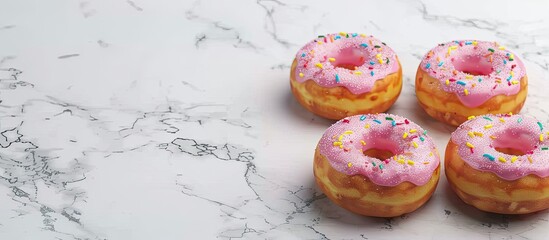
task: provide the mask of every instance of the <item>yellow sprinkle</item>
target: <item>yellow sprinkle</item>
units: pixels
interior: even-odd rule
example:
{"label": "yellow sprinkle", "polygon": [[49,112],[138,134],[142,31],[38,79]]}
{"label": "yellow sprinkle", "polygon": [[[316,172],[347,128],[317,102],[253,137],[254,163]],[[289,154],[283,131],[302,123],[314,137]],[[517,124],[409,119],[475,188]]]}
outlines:
{"label": "yellow sprinkle", "polygon": [[355,71],[354,74],[359,75],[363,74],[362,73],[361,71]]}
{"label": "yellow sprinkle", "polygon": [[468,89],[464,89],[464,93],[466,96],[469,95]]}
{"label": "yellow sprinkle", "polygon": [[430,157],[433,156],[433,152],[429,152],[429,155]]}
{"label": "yellow sprinkle", "polygon": [[407,138],[408,134],[408,132],[404,132],[404,133],[402,137],[403,139]]}
{"label": "yellow sprinkle", "polygon": [[496,139],[498,137],[491,135],[490,138],[492,139]]}
{"label": "yellow sprinkle", "polygon": [[329,58],[327,59],[331,62],[333,62],[337,59],[333,58]]}
{"label": "yellow sprinkle", "polygon": [[506,121],[502,118],[499,118],[500,122],[504,123]]}
{"label": "yellow sprinkle", "polygon": [[316,63],[315,66],[322,69],[323,67],[324,66],[320,63]]}
{"label": "yellow sprinkle", "polygon": [[350,135],[348,134],[353,134],[353,131],[347,130],[349,131],[345,131],[344,134]]}
{"label": "yellow sprinkle", "polygon": [[539,137],[540,142],[543,142],[544,140],[544,134],[540,134]]}
{"label": "yellow sprinkle", "polygon": [[467,79],[471,79],[474,78],[470,75],[466,75],[465,79],[466,78]]}
{"label": "yellow sprinkle", "polygon": [[512,156],[511,161],[511,163],[513,163],[519,158],[516,156]]}
{"label": "yellow sprinkle", "polygon": [[379,52],[377,55],[376,53],[376,58],[379,58],[377,59],[381,58],[381,54]]}
{"label": "yellow sprinkle", "polygon": [[342,144],[342,142],[341,142],[335,141],[337,142],[333,142],[333,145],[336,146],[341,146]]}
{"label": "yellow sprinkle", "polygon": [[455,50],[459,47],[457,46],[451,46],[449,47],[453,50]]}
{"label": "yellow sprinkle", "polygon": [[398,159],[397,162],[401,164],[404,164],[406,162],[402,159]]}
{"label": "yellow sprinkle", "polygon": [[509,58],[512,59],[514,59],[514,54],[510,54]]}
{"label": "yellow sprinkle", "polygon": [[507,160],[505,158],[501,157],[499,157],[498,160],[503,163],[507,162]]}
{"label": "yellow sprinkle", "polygon": [[501,83],[501,79],[497,79],[496,82],[497,83]]}
{"label": "yellow sprinkle", "polygon": [[321,41],[317,41],[318,46],[319,45],[323,44],[323,42]]}
{"label": "yellow sprinkle", "polygon": [[383,63],[383,59],[379,58],[378,59],[379,63],[382,64]]}
{"label": "yellow sprinkle", "polygon": [[370,127],[370,124],[366,124],[365,127],[367,129],[371,128]]}
{"label": "yellow sprinkle", "polygon": [[416,129],[412,129],[408,132],[413,133],[417,132],[417,130]]}
{"label": "yellow sprinkle", "polygon": [[481,132],[474,132],[474,135],[479,137],[483,137],[483,133]]}
{"label": "yellow sprinkle", "polygon": [[505,47],[501,46],[498,48],[501,50],[505,50]]}
{"label": "yellow sprinkle", "polygon": [[475,136],[473,132],[469,131],[468,134],[470,137],[474,137]]}
{"label": "yellow sprinkle", "polygon": [[342,140],[344,136],[343,134],[339,136],[338,140],[341,141],[342,141]]}
{"label": "yellow sprinkle", "polygon": [[528,159],[530,163],[533,163],[533,161],[531,157],[529,156],[527,156]]}
{"label": "yellow sprinkle", "polygon": [[348,34],[345,32],[340,32],[339,34],[342,36],[346,36]]}
{"label": "yellow sprinkle", "polygon": [[423,162],[424,166],[425,165],[429,164],[429,162]]}
{"label": "yellow sprinkle", "polygon": [[364,140],[360,140],[360,141],[362,145],[366,145],[366,142]]}
{"label": "yellow sprinkle", "polygon": [[445,85],[449,85],[450,83],[449,79],[446,79],[445,83],[447,84]]}
{"label": "yellow sprinkle", "polygon": [[514,114],[511,112],[509,112],[508,115],[512,116]]}
{"label": "yellow sprinkle", "polygon": [[518,81],[515,80],[510,82],[514,85],[519,84],[519,81]]}
{"label": "yellow sprinkle", "polygon": [[513,76],[514,76],[514,72],[512,71],[510,71],[510,75]]}
{"label": "yellow sprinkle", "polygon": [[305,75],[303,73],[299,73],[299,76],[302,77]]}
{"label": "yellow sprinkle", "polygon": [[350,162],[346,165],[350,168],[350,166],[351,168],[353,164]]}
{"label": "yellow sprinkle", "polygon": [[364,34],[360,34],[361,37],[366,37],[368,35]]}
{"label": "yellow sprinkle", "polygon": [[411,160],[407,160],[407,164],[412,165],[416,164],[415,163],[415,162]]}
{"label": "yellow sprinkle", "polygon": [[418,144],[414,141],[413,143],[412,141],[414,148],[418,148]]}
{"label": "yellow sprinkle", "polygon": [[471,120],[475,118],[475,116],[470,116],[469,115],[468,120]]}
{"label": "yellow sprinkle", "polygon": [[475,46],[479,43],[476,41],[474,41],[472,42],[473,46]]}
{"label": "yellow sprinkle", "polygon": [[474,145],[469,142],[466,142],[466,146],[470,148],[474,148]]}
{"label": "yellow sprinkle", "polygon": [[484,126],[485,129],[489,129],[492,128],[492,125],[490,124]]}
{"label": "yellow sprinkle", "polygon": [[451,50],[452,49],[448,48],[447,53],[448,55],[451,54]]}

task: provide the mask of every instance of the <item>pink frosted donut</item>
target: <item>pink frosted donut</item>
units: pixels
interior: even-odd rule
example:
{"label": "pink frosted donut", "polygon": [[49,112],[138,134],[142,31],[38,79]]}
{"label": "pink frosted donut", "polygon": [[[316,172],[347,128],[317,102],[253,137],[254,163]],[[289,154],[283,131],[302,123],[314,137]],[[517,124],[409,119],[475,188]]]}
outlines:
{"label": "pink frosted donut", "polygon": [[393,50],[384,43],[374,37],[355,33],[340,33],[323,35],[306,44],[297,53],[292,65],[290,77],[292,90],[298,101],[309,110],[319,115],[333,119],[340,119],[347,116],[363,113],[375,113],[385,111],[392,105],[400,93],[402,82],[401,68],[397,56]]}
{"label": "pink frosted donut", "polygon": [[439,120],[456,126],[465,121],[468,116],[492,113],[518,113],[522,107],[526,98],[527,88],[527,77],[525,68],[521,60],[498,43],[472,40],[463,40],[441,44],[429,51],[421,61],[416,77],[416,94],[420,104],[428,114]]}
{"label": "pink frosted donut", "polygon": [[546,140],[549,134],[542,123],[531,117],[506,114],[474,116],[453,132],[446,151],[445,167],[448,180],[454,190],[463,201],[485,211],[509,214],[526,213],[533,212],[549,208],[549,144]]}
{"label": "pink frosted donut", "polygon": [[327,196],[335,203],[353,212],[370,216],[380,216],[385,217],[396,216],[413,211],[425,203],[430,197],[437,185],[439,176],[439,156],[434,143],[424,130],[416,124],[402,117],[389,114],[378,114],[374,115],[360,115],[344,118],[327,129],[317,145],[314,164],[314,172],[317,183]]}

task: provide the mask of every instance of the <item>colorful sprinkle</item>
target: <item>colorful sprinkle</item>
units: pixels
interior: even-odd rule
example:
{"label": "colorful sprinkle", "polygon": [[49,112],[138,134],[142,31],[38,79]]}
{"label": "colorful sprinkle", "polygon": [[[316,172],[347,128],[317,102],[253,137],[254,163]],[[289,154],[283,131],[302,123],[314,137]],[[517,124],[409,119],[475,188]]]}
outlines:
{"label": "colorful sprinkle", "polygon": [[349,161],[347,165],[349,168],[353,166],[354,165],[350,162]]}
{"label": "colorful sprinkle", "polygon": [[370,74],[372,76],[374,76],[374,71],[371,71]]}
{"label": "colorful sprinkle", "polygon": [[464,89],[464,91],[463,89],[464,93],[466,96],[470,94],[469,93],[468,89]]}
{"label": "colorful sprinkle", "polygon": [[408,132],[404,132],[403,136],[401,137],[404,139],[408,137]]}
{"label": "colorful sprinkle", "polygon": [[492,128],[493,125],[489,124],[484,126],[485,129],[489,129]]}
{"label": "colorful sprinkle", "polygon": [[301,57],[305,57],[306,55],[306,53],[302,53]]}
{"label": "colorful sprinkle", "polygon": [[323,65],[320,63],[316,63],[315,66],[321,69],[323,69]]}
{"label": "colorful sprinkle", "polygon": [[413,143],[412,141],[414,148],[418,148],[419,147],[417,143],[417,142],[414,141]]}
{"label": "colorful sprinkle", "polygon": [[366,145],[366,142],[364,140],[360,140],[361,145],[364,145],[362,146]]}
{"label": "colorful sprinkle", "polygon": [[449,79],[446,79],[446,85],[449,85],[450,83]]}
{"label": "colorful sprinkle", "polygon": [[466,146],[470,148],[474,148],[474,145],[469,142],[466,142]]}
{"label": "colorful sprinkle", "polygon": [[489,51],[493,53],[495,50],[491,48],[488,48],[488,52]]}
{"label": "colorful sprinkle", "polygon": [[333,146],[342,146],[342,142],[336,141],[337,142],[333,142]]}
{"label": "colorful sprinkle", "polygon": [[299,75],[300,77],[304,77],[304,74],[300,72]]}
{"label": "colorful sprinkle", "polygon": [[528,159],[530,163],[533,163],[533,161],[531,157],[529,156],[527,156],[527,160]]}
{"label": "colorful sprinkle", "polygon": [[503,163],[507,162],[507,160],[505,158],[501,157],[499,157],[498,160]]}
{"label": "colorful sprinkle", "polygon": [[460,85],[464,86],[467,84],[465,82],[461,81],[457,81],[456,83]]}
{"label": "colorful sprinkle", "polygon": [[544,135],[542,132],[539,136],[539,141],[542,142],[544,141]]}
{"label": "colorful sprinkle", "polygon": [[365,43],[363,43],[359,46],[366,47],[367,47],[369,46]]}
{"label": "colorful sprinkle", "polygon": [[373,120],[373,121],[379,124],[381,124],[381,121],[380,121],[376,119]]}
{"label": "colorful sprinkle", "polygon": [[486,116],[483,116],[484,119],[491,121],[494,121],[492,119]]}
{"label": "colorful sprinkle", "polygon": [[412,129],[408,132],[413,133],[417,132],[417,130],[416,129]]}
{"label": "colorful sprinkle", "polygon": [[338,84],[340,81],[340,79],[338,74],[335,74],[335,80]]}
{"label": "colorful sprinkle", "polygon": [[427,69],[431,68],[430,67],[430,63],[427,63],[425,67]]}
{"label": "colorful sprinkle", "polygon": [[363,74],[362,73],[361,71],[355,71],[354,74],[359,75]]}
{"label": "colorful sprinkle", "polygon": [[511,163],[513,163],[519,158],[516,156],[512,156],[511,159]]}
{"label": "colorful sprinkle", "polygon": [[360,121],[364,121],[366,119],[366,115],[362,115],[360,118]]}
{"label": "colorful sprinkle", "polygon": [[537,122],[538,125],[540,129],[540,131],[543,131],[543,125],[539,122]]}
{"label": "colorful sprinkle", "polygon": [[505,123],[505,120],[504,119],[500,117],[499,120],[500,122]]}
{"label": "colorful sprinkle", "polygon": [[520,118],[516,121],[519,123],[521,123],[522,122],[522,118]]}
{"label": "colorful sprinkle", "polygon": [[415,163],[415,162],[411,160],[407,160],[407,164],[412,165],[412,167]]}
{"label": "colorful sprinkle", "polygon": [[370,128],[370,124],[366,124],[365,127],[365,129],[369,129]]}
{"label": "colorful sprinkle", "polygon": [[475,116],[470,116],[469,115],[468,120],[471,120],[475,118]]}
{"label": "colorful sprinkle", "polygon": [[545,150],[549,150],[549,147],[543,147],[540,149]]}
{"label": "colorful sprinkle", "polygon": [[440,67],[445,63],[442,61],[438,63],[439,68]]}
{"label": "colorful sprinkle", "polygon": [[482,155],[484,156],[483,157],[487,158],[491,161],[494,161],[495,159],[495,157],[487,153],[486,153]]}
{"label": "colorful sprinkle", "polygon": [[422,142],[425,140],[421,135],[420,137],[419,137]]}
{"label": "colorful sprinkle", "polygon": [[332,57],[327,59],[330,61],[328,62],[335,62],[336,59]]}

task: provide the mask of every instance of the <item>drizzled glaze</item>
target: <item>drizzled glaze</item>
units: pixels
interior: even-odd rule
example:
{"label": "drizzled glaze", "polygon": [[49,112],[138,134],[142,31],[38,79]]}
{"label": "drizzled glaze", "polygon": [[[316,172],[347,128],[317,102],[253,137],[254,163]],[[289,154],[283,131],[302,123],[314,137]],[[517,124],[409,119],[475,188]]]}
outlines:
{"label": "drizzled glaze", "polygon": [[456,94],[461,102],[468,107],[476,107],[482,104],[492,97],[498,95],[503,94],[507,96],[517,94],[520,89],[520,81],[526,74],[525,68],[521,60],[514,55],[514,54],[495,42],[490,42],[470,40],[464,40],[462,41],[454,41],[442,44],[429,51],[422,60],[420,68],[434,78],[439,79],[443,91]]}
{"label": "drizzled glaze", "polygon": [[[407,181],[419,186],[427,183],[431,177],[433,172],[439,165],[439,156],[432,140],[421,127],[405,118],[390,114],[377,114],[373,115],[357,115],[340,120],[328,128],[320,140],[318,145],[320,153],[327,158],[333,168],[340,172],[350,175],[359,174],[365,176],[375,184],[385,186],[395,186],[403,182]],[[367,156],[363,152],[369,149],[379,149],[391,151],[395,155],[387,159],[379,159]]]}
{"label": "drizzled glaze", "polygon": [[[531,117],[518,115],[487,115],[483,116],[479,116],[464,123],[452,134],[451,141],[458,146],[458,154],[467,164],[474,168],[479,170],[492,172],[504,179],[509,180],[515,180],[523,177],[529,174],[534,174],[540,177],[545,177],[549,176],[549,141],[547,140],[549,133],[542,123]],[[524,153],[524,155],[515,155],[498,152],[495,148],[511,148],[516,149]]]}
{"label": "drizzled glaze", "polygon": [[384,78],[388,75],[397,72],[399,68],[397,56],[394,51],[379,40],[373,37],[362,34],[344,32],[337,34],[329,34],[320,36],[307,44],[296,53],[297,66],[295,70],[295,74],[297,82],[304,82],[308,80],[312,80],[322,87],[331,87],[342,86],[346,88],[354,94],[359,94],[369,92],[373,87],[376,81]]}

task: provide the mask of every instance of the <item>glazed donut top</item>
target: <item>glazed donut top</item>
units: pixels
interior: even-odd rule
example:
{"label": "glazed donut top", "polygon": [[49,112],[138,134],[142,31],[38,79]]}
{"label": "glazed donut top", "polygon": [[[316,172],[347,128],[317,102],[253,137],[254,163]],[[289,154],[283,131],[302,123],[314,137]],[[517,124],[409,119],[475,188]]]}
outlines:
{"label": "glazed donut top", "polygon": [[[377,185],[388,186],[395,186],[403,182],[407,181],[419,186],[427,183],[431,177],[433,172],[439,165],[439,155],[431,138],[426,135],[426,131],[414,123],[402,117],[389,114],[376,114],[372,115],[358,115],[345,118],[337,122],[327,129],[320,140],[318,146],[320,153],[327,158],[333,168],[342,173],[349,175],[361,174]],[[388,150],[395,155],[386,159],[379,159],[365,155],[364,151],[370,149]]]}
{"label": "glazed donut top", "polygon": [[502,46],[495,42],[490,42],[471,40],[465,40],[461,41],[454,41],[438,45],[427,53],[420,63],[420,68],[434,78],[440,81],[443,91],[456,94],[461,102],[468,107],[476,107],[481,105],[489,99],[494,96],[502,94],[507,95],[513,95],[519,92],[522,77],[526,76],[525,68],[521,60]]}
{"label": "glazed donut top", "polygon": [[322,87],[333,87],[342,86],[348,89],[352,94],[358,94],[369,92],[373,87],[376,80],[383,79],[389,74],[397,72],[400,68],[396,53],[384,43],[372,36],[368,36],[364,34],[350,33],[343,33],[322,35],[310,42],[300,49],[296,55],[297,66],[294,73],[296,81],[301,82],[312,80]]}
{"label": "glazed donut top", "polygon": [[[530,174],[534,174],[540,177],[545,177],[549,176],[549,142],[547,139],[549,134],[548,129],[544,128],[543,124],[531,117],[516,115],[503,114],[499,115],[488,115],[472,117],[460,126],[456,131],[452,133],[451,140],[454,144],[458,145],[458,154],[467,164],[476,169],[483,171],[493,172],[500,177],[507,180],[515,180]],[[523,155],[504,154],[496,149],[512,148],[525,154]]]}

